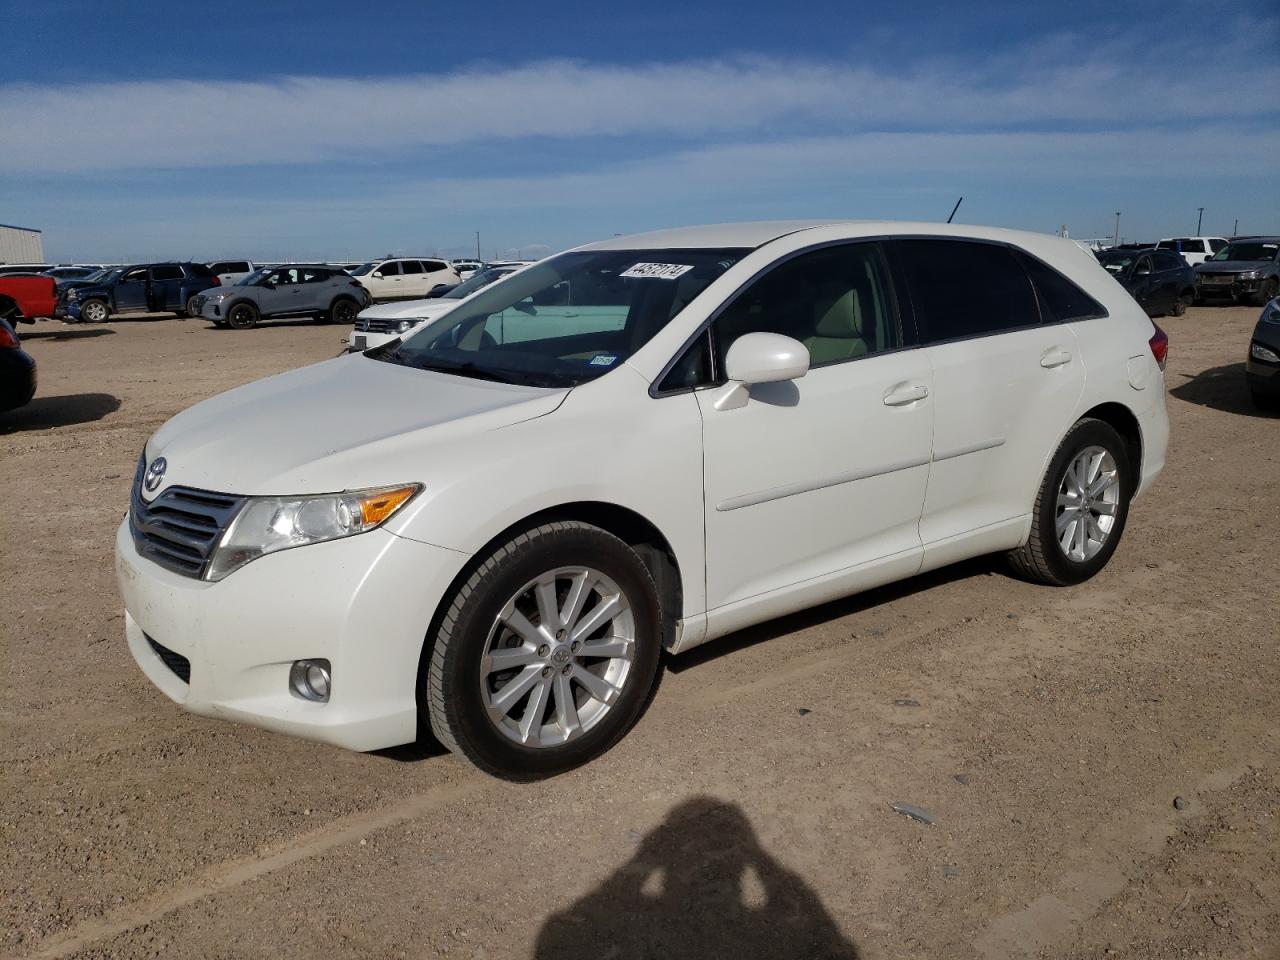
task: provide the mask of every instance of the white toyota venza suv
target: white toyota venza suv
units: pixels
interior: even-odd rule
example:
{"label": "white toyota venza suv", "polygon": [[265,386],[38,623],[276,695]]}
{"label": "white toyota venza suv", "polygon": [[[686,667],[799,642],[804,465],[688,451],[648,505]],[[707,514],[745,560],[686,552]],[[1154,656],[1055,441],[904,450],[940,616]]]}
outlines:
{"label": "white toyota venza suv", "polygon": [[366,751],[407,742],[428,731],[487,772],[517,780],[549,775],[594,758],[621,738],[645,707],[663,657],[780,615],[977,555],[1007,551],[1020,574],[1047,584],[1075,584],[1097,573],[1118,547],[1131,503],[1162,471],[1168,436],[1162,369],[1168,340],[1094,258],[1067,239],[1006,230],[923,223],[777,222],[688,228],[607,240],[558,255],[495,283],[403,341],[274,376],[200,403],[170,420],[147,442],[115,551],[129,648],[150,680],[186,709]]}

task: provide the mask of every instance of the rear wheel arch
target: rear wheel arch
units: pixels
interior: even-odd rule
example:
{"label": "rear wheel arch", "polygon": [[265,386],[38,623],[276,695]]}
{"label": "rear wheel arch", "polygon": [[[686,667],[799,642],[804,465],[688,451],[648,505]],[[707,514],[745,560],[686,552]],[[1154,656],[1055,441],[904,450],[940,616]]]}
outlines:
{"label": "rear wheel arch", "polygon": [[1136,415],[1124,404],[1117,402],[1108,402],[1098,405],[1081,414],[1077,421],[1088,418],[1098,419],[1110,425],[1125,441],[1131,467],[1134,473],[1135,485],[1142,475],[1143,447],[1141,427]]}

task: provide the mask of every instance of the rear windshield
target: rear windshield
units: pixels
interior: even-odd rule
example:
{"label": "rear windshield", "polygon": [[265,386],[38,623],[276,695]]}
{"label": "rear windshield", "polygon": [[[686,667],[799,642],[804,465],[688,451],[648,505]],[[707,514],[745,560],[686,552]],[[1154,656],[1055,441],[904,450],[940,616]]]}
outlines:
{"label": "rear windshield", "polygon": [[421,369],[504,382],[562,388],[592,380],[619,366],[644,345],[706,287],[746,254],[743,249],[641,249],[573,252],[553,257],[496,282],[388,352],[373,355],[378,359]]}

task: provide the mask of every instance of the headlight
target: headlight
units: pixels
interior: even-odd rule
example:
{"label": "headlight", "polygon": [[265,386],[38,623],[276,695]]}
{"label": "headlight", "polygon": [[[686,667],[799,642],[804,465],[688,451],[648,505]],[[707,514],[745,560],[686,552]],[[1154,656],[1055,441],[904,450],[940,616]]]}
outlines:
{"label": "headlight", "polygon": [[414,321],[408,320],[400,320],[395,326],[395,332],[399,333],[403,333],[410,329],[414,325]]}
{"label": "headlight", "polygon": [[218,294],[209,295],[208,299],[212,302],[219,303],[228,298],[230,294],[224,293],[216,293]]}
{"label": "headlight", "polygon": [[205,578],[212,581],[221,580],[240,567],[264,555],[282,550],[350,536],[369,531],[384,523],[420,491],[421,484],[374,488],[327,495],[296,497],[256,497],[248,500],[234,519],[215,550]]}
{"label": "headlight", "polygon": [[1251,280],[1260,279],[1262,275],[1262,270],[1252,270],[1243,272],[1239,275],[1240,279]]}
{"label": "headlight", "polygon": [[1271,363],[1280,363],[1280,354],[1254,341],[1251,345],[1250,351],[1252,358]]}

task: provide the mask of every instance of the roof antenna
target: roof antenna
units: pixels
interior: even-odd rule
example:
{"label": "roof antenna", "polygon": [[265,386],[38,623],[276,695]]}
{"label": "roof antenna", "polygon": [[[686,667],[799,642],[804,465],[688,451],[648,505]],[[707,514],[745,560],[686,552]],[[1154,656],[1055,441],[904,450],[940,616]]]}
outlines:
{"label": "roof antenna", "polygon": [[963,200],[963,195],[957,201],[946,222],[949,224],[951,223],[959,207]]}

